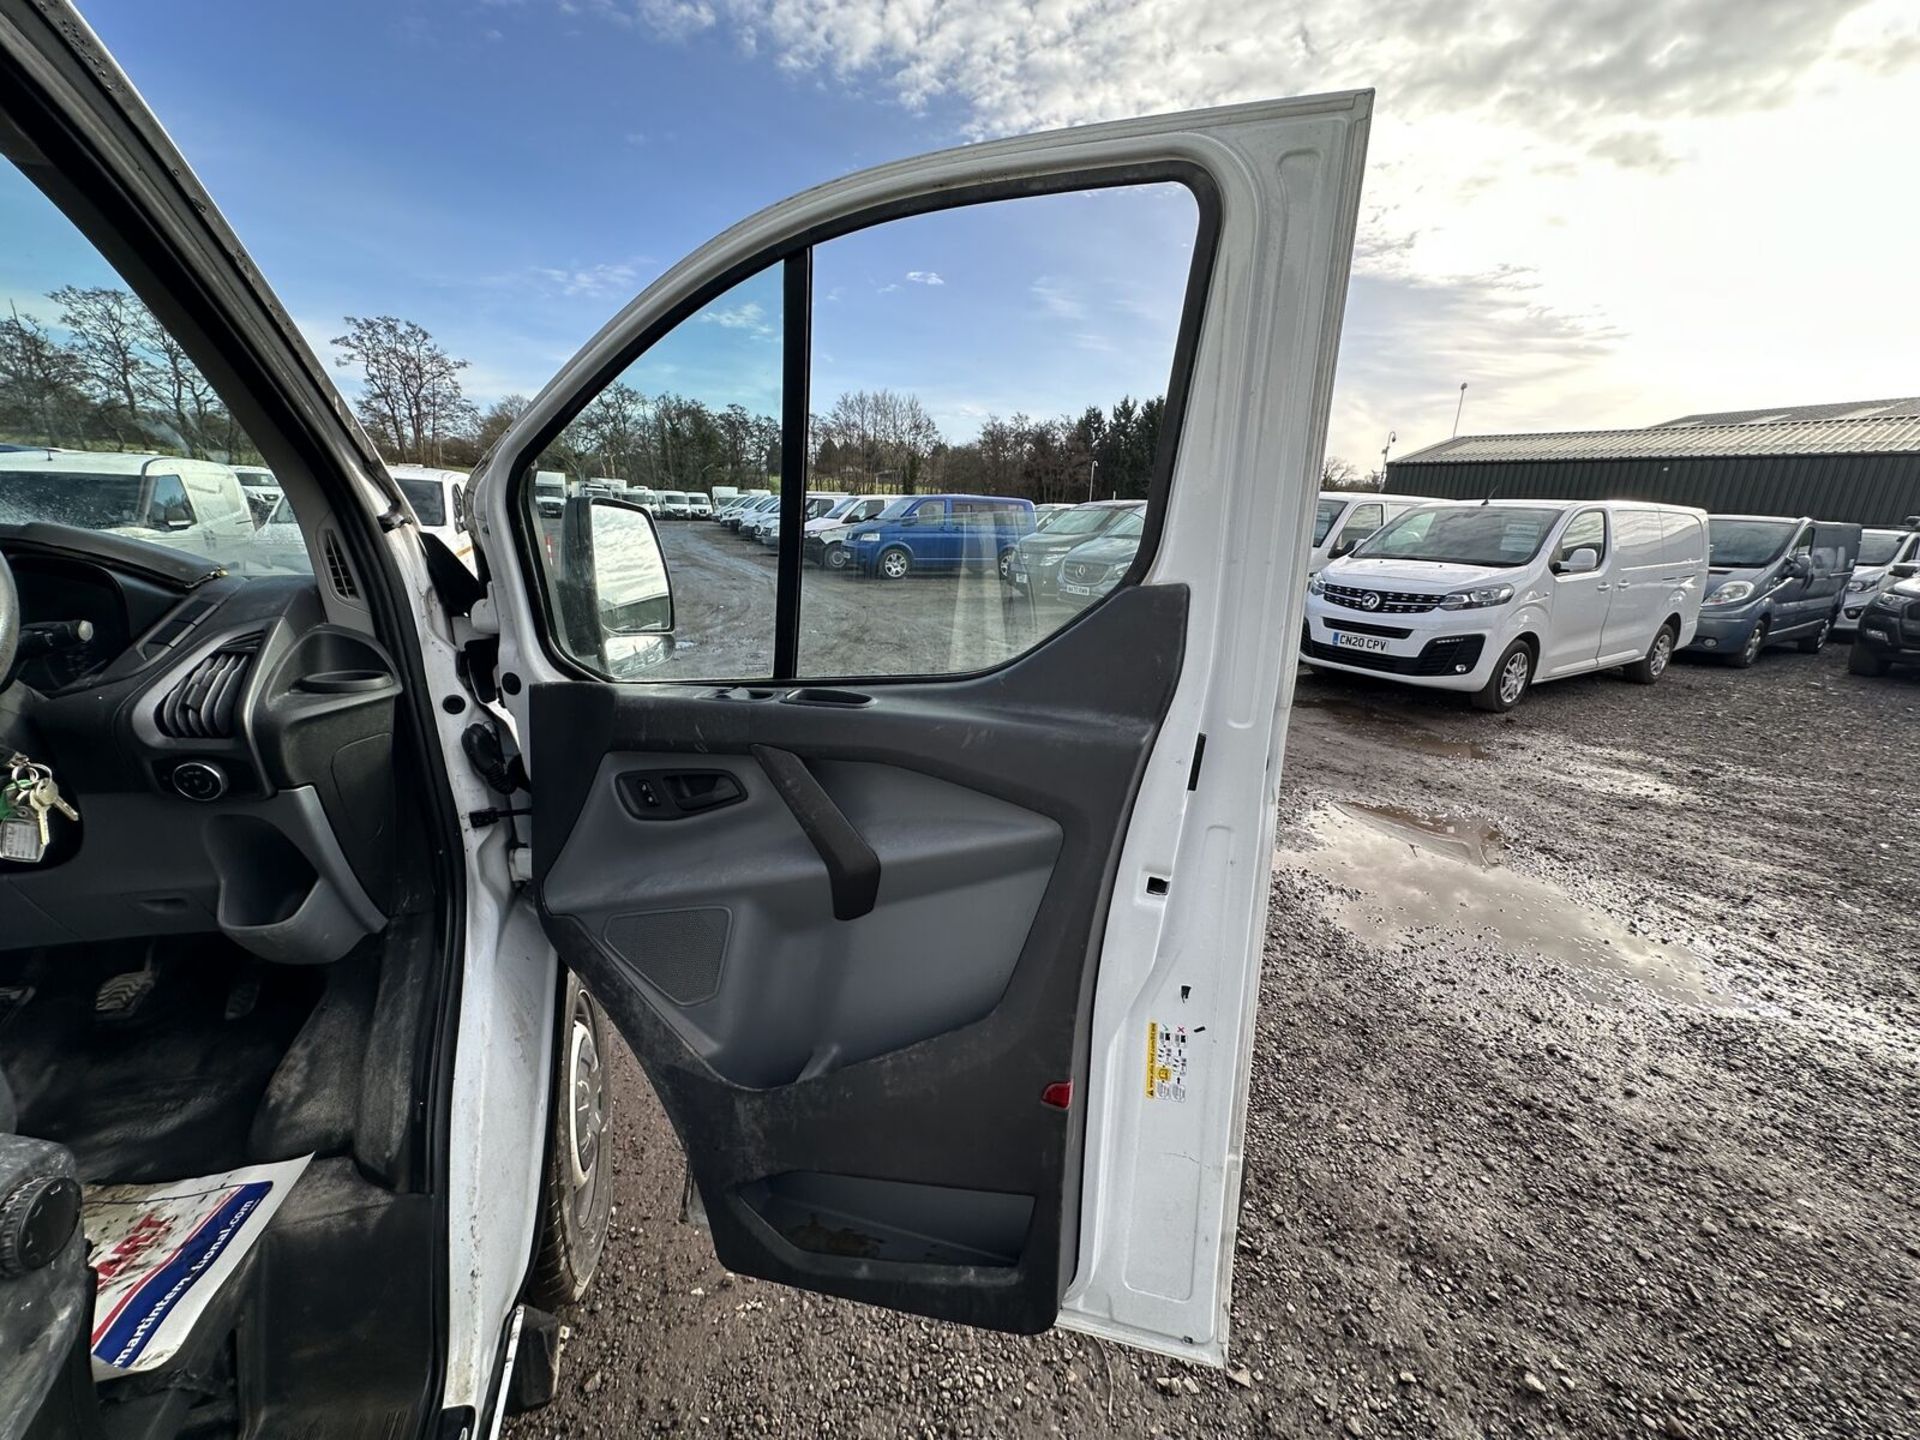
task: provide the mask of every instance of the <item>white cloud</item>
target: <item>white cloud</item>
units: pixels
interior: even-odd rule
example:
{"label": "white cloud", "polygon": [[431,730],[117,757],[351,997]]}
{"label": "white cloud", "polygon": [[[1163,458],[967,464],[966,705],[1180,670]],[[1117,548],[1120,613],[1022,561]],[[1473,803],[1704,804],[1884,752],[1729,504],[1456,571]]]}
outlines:
{"label": "white cloud", "polygon": [[773,327],[767,320],[763,307],[756,302],[748,301],[733,307],[707,310],[700,313],[698,323],[713,324],[729,330],[743,331],[754,335],[765,336],[773,333]]}
{"label": "white cloud", "polygon": [[[1359,460],[1375,456],[1389,427],[1401,433],[1400,450],[1446,436],[1461,379],[1470,381],[1465,430],[1642,423],[1689,410],[1903,393],[1920,370],[1920,268],[1911,263],[1920,194],[1905,182],[1920,99],[1920,7],[1907,0],[1669,0],[1664,4],[1491,0],[1467,7],[1422,0],[977,0],[874,5],[863,0],[707,0],[699,5],[628,1],[620,13],[664,36],[726,24],[742,45],[791,72],[873,86],[907,108],[955,107],[974,137],[1203,105],[1351,87],[1376,87],[1378,99],[1332,445]],[[1060,318],[1083,318],[1087,303],[1055,276],[1034,283],[1034,298]]]}
{"label": "white cloud", "polygon": [[568,297],[609,298],[629,299],[641,286],[636,262],[621,261],[569,267],[534,267],[532,273],[536,280],[552,291]]}
{"label": "white cloud", "polygon": [[906,273],[906,279],[911,282],[933,287],[943,286],[947,283],[938,272],[915,270]]}

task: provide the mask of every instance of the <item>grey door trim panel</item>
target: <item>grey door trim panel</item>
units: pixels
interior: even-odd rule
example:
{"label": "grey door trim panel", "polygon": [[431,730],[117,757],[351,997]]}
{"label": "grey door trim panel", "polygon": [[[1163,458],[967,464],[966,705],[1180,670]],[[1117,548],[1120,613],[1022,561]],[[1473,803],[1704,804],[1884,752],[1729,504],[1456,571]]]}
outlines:
{"label": "grey door trim panel", "polygon": [[[1067,1079],[1085,1096],[1088,1022],[1104,923],[1129,815],[1182,668],[1188,599],[1184,585],[1128,587],[1037,650],[986,676],[868,685],[873,704],[839,709],[732,699],[710,687],[564,682],[532,689],[533,871],[541,891],[587,803],[605,757],[614,752],[748,757],[754,744],[788,749],[810,762],[847,760],[917,771],[1020,806],[1059,826],[1060,852],[1003,995],[985,1017],[900,1049],[772,1089],[741,1086],[716,1075],[575,915],[543,914],[557,950],[599,996],[641,1059],[687,1152],[722,1262],[733,1270],[929,1316],[1027,1333],[1051,1326],[1076,1259],[1083,1110],[1043,1104],[1046,1086]],[[755,1183],[798,1171],[1033,1198],[1031,1225],[1016,1262],[1006,1267],[929,1264],[807,1249],[774,1230],[742,1196]]]}

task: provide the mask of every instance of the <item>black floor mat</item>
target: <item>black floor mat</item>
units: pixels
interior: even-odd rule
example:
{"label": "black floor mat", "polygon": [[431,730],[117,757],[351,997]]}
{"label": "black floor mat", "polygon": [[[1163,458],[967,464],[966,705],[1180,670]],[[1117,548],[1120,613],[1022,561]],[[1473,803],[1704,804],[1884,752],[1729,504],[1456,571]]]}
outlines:
{"label": "black floor mat", "polygon": [[[153,952],[157,981],[134,1017],[111,1021],[95,1016],[94,995],[102,982],[140,966],[145,952],[138,949],[48,951],[9,965],[0,983],[32,990],[0,1020],[0,1061],[18,1101],[20,1132],[63,1144],[74,1153],[82,1179],[134,1182],[207,1174],[246,1162],[249,1127],[270,1077],[321,992],[322,976],[300,968],[258,965],[215,936],[158,945]],[[235,988],[258,981],[252,1006],[230,1017]]]}

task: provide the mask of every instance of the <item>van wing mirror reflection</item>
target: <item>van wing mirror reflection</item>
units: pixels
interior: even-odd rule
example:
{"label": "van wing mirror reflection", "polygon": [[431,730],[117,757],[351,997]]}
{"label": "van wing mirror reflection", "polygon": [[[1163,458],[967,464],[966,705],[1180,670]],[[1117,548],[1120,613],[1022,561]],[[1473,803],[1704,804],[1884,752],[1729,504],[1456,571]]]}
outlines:
{"label": "van wing mirror reflection", "polygon": [[671,580],[653,516],[640,505],[603,496],[577,496],[566,499],[562,512],[555,582],[556,605],[567,648],[613,679],[628,678],[660,662],[671,653],[675,620]]}

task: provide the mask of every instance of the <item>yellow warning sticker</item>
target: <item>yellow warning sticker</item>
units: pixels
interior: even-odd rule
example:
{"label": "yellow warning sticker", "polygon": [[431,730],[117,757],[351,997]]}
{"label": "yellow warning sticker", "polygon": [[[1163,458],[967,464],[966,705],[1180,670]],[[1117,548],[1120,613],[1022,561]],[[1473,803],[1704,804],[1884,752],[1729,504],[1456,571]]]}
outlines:
{"label": "yellow warning sticker", "polygon": [[1183,1104],[1187,1098],[1187,1085],[1189,1064],[1188,1031],[1184,1025],[1161,1027],[1157,1021],[1151,1021],[1147,1033],[1147,1098],[1168,1100]]}

